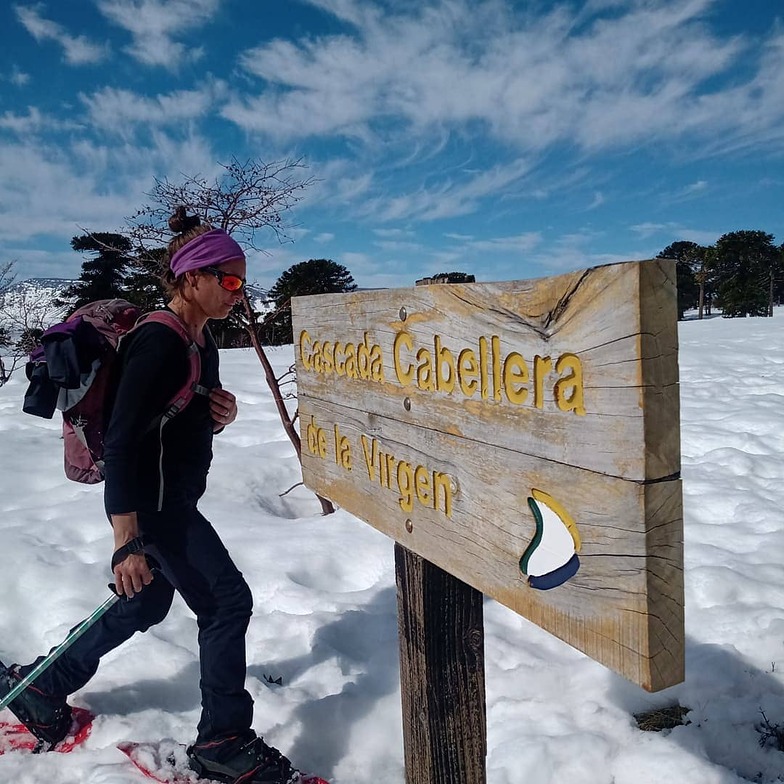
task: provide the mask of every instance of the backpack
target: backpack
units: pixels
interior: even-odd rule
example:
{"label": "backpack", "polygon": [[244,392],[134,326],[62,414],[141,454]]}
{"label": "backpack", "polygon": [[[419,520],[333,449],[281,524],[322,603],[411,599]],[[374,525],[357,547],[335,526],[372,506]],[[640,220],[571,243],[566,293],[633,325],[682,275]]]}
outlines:
{"label": "backpack", "polygon": [[182,338],[189,361],[189,373],[186,381],[168,403],[165,410],[150,425],[148,429],[161,426],[185,408],[197,391],[202,392],[198,384],[201,372],[201,357],[183,322],[170,310],[155,311],[142,315],[138,307],[122,299],[96,301],[79,308],[64,321],[46,330],[40,338],[40,346],[32,353],[26,366],[26,374],[30,383],[24,398],[23,412],[50,419],[58,408],[62,412],[65,474],[70,480],[93,485],[103,480],[104,433],[108,424],[115,387],[118,352],[121,339],[142,324],[150,322],[165,324]]}

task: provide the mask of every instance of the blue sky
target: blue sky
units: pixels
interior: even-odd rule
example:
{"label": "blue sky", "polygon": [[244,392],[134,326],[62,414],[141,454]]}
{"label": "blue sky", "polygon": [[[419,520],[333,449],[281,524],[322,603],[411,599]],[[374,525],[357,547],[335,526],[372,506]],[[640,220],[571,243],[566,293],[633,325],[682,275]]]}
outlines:
{"label": "blue sky", "polygon": [[155,178],[213,174],[232,157],[303,158],[316,181],[294,213],[291,242],[281,245],[271,236],[260,241],[269,254],[251,253],[249,277],[269,287],[284,269],[307,258],[330,258],[348,267],[359,286],[408,286],[424,275],[456,270],[474,273],[479,281],[539,277],[608,262],[651,257],[676,239],[710,243],[729,230],[762,229],[784,239],[784,0],[591,0],[561,3],[484,0],[53,0],[2,4],[0,11],[0,262],[17,260],[18,277],[77,276],[82,258],[68,247],[70,238],[83,230],[117,230],[144,200]]}

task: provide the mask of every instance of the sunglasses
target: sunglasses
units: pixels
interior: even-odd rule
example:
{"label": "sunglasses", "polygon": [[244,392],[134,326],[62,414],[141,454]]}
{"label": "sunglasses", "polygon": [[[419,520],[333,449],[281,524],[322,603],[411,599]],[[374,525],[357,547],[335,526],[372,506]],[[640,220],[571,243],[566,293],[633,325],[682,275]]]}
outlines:
{"label": "sunglasses", "polygon": [[224,272],[214,267],[202,267],[202,271],[210,273],[217,278],[220,286],[225,290],[232,292],[240,291],[246,284],[245,279],[233,274]]}

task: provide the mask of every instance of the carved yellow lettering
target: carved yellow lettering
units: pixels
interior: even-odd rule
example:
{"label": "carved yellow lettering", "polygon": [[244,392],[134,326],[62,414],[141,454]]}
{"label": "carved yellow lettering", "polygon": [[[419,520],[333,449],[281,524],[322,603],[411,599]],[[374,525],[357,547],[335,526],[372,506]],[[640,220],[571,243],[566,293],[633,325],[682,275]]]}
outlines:
{"label": "carved yellow lettering", "polygon": [[343,353],[344,349],[342,343],[338,341],[335,344],[334,354],[335,362],[335,371],[338,376],[341,376],[345,374],[345,359]]}
{"label": "carved yellow lettering", "polygon": [[[435,335],[434,340],[434,348],[436,367],[436,387],[439,391],[450,393],[454,391],[456,371],[453,353],[441,344],[441,339],[439,335]],[[445,376],[441,373],[446,365],[447,374]]]}
{"label": "carved yellow lettering", "polygon": [[331,374],[334,369],[334,345],[329,341],[325,341],[322,346],[322,366],[324,374]]}
{"label": "carved yellow lettering", "polygon": [[310,336],[306,329],[300,333],[299,342],[300,358],[304,366],[307,370],[311,370],[312,368],[306,346],[310,343]]}
{"label": "carved yellow lettering", "polygon": [[318,373],[323,373],[322,354],[322,345],[320,341],[314,341],[313,346],[312,361],[313,369]]}
{"label": "carved yellow lettering", "polygon": [[414,490],[414,472],[410,463],[401,460],[397,465],[396,479],[400,493],[399,504],[402,510],[407,512],[411,512],[413,508]]}
{"label": "carved yellow lettering", "polygon": [[432,487],[430,474],[424,466],[418,465],[415,470],[415,480],[417,500],[424,506],[428,506],[432,505]]}
{"label": "carved yellow lettering", "polygon": [[447,517],[451,519],[452,511],[452,487],[450,477],[446,474],[440,472],[434,471],[433,476],[434,495],[433,500],[433,508],[438,510],[440,505],[439,495],[443,495],[443,503],[442,510]]}
{"label": "carved yellow lettering", "polygon": [[371,482],[375,481],[376,477],[375,465],[378,454],[378,448],[376,439],[368,439],[363,433],[360,438],[363,449],[364,459],[369,478]]}
{"label": "carved yellow lettering", "polygon": [[383,487],[390,487],[389,480],[389,464],[387,459],[388,455],[380,451],[378,464],[379,472],[379,484]]}
{"label": "carved yellow lettering", "polygon": [[529,380],[529,374],[527,366],[523,357],[518,352],[512,352],[505,358],[503,374],[505,392],[510,402],[517,404],[523,404],[527,399],[529,392],[526,386]]}
{"label": "carved yellow lettering", "polygon": [[365,331],[363,338],[363,342],[358,345],[357,350],[357,368],[359,377],[364,380],[370,380],[370,352],[368,344],[368,333]]}
{"label": "carved yellow lettering", "polygon": [[401,357],[401,349],[404,347],[410,351],[413,351],[413,341],[410,335],[405,332],[401,332],[396,335],[393,346],[393,354],[395,371],[398,382],[403,386],[407,386],[413,383],[415,375],[413,363],[409,363],[406,370],[404,369]]}
{"label": "carved yellow lettering", "polygon": [[461,391],[465,396],[469,397],[473,396],[478,387],[478,381],[476,380],[478,375],[478,363],[474,352],[470,349],[463,349],[458,356],[458,374]]}
{"label": "carved yellow lettering", "polygon": [[345,372],[347,377],[354,379],[358,378],[356,355],[356,349],[355,345],[351,343],[347,343],[345,347]]}
{"label": "carved yellow lettering", "polygon": [[311,415],[311,420],[307,427],[306,437],[308,448],[311,454],[322,458],[326,458],[326,435],[323,429],[315,424],[315,418]]}
{"label": "carved yellow lettering", "polygon": [[496,402],[501,400],[502,373],[501,368],[501,355],[500,340],[498,336],[492,336],[491,340],[492,350],[493,387],[493,395]]}
{"label": "carved yellow lettering", "polygon": [[393,455],[389,453],[385,455],[386,467],[386,477],[385,486],[391,489],[391,479],[395,472],[396,459]]}
{"label": "carved yellow lettering", "polygon": [[350,444],[347,437],[341,434],[339,427],[336,423],[334,429],[335,457],[335,463],[341,466],[346,470],[351,471],[352,467],[351,453]]}
{"label": "carved yellow lettering", "polygon": [[550,357],[541,357],[537,354],[534,358],[534,404],[537,409],[542,409],[544,400],[544,384],[545,376],[552,370],[552,361]]}
{"label": "carved yellow lettering", "polygon": [[371,369],[370,367],[371,379],[376,382],[384,382],[383,363],[383,357],[380,345],[374,344],[371,349],[370,356]]}
{"label": "carved yellow lettering", "polygon": [[480,382],[481,398],[486,401],[489,397],[488,380],[488,363],[487,340],[483,335],[479,340],[480,365],[479,369],[480,377]]}
{"label": "carved yellow lettering", "polygon": [[423,347],[417,352],[416,357],[418,363],[417,372],[417,386],[424,391],[435,391],[433,360],[432,356],[428,349]]}
{"label": "carved yellow lettering", "polygon": [[[573,411],[579,415],[585,415],[583,375],[582,365],[579,359],[575,354],[568,353],[560,356],[556,363],[556,371],[562,376],[556,383],[554,389],[555,402],[561,411]],[[569,376],[563,376],[565,371],[569,372]]]}

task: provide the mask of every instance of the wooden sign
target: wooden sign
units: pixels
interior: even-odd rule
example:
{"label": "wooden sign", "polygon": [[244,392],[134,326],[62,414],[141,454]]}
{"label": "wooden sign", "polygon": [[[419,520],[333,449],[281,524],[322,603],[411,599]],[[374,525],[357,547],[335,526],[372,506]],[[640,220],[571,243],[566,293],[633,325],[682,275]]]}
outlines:
{"label": "wooden sign", "polygon": [[488,284],[441,285],[294,298],[293,312],[304,481],[310,487],[447,572],[507,606],[651,692],[682,681],[684,669],[683,576],[675,263],[656,260],[603,266],[546,279]]}

